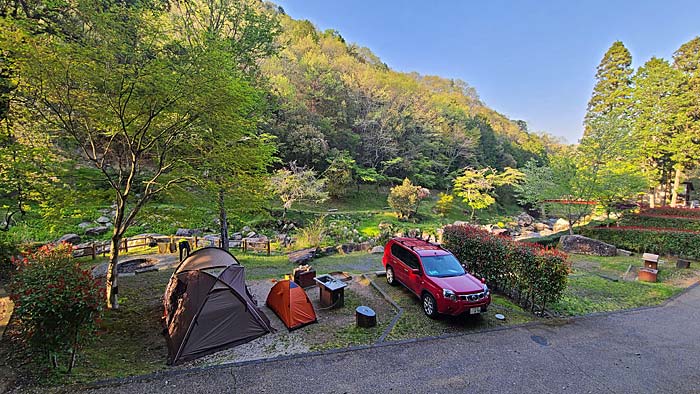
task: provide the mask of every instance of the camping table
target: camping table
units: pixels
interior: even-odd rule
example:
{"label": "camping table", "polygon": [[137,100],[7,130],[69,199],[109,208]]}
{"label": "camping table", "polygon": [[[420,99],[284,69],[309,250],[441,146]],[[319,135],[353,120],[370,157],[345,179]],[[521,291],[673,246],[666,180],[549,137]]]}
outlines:
{"label": "camping table", "polygon": [[321,307],[333,309],[344,306],[344,289],[347,285],[347,283],[334,278],[328,274],[319,276],[313,279],[318,283],[319,289],[320,301]]}

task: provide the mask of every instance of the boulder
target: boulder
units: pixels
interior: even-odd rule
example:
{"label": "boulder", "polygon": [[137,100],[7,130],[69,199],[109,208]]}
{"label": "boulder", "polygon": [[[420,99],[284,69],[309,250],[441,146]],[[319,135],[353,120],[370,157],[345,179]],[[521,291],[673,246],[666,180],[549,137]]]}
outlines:
{"label": "boulder", "polygon": [[102,235],[102,234],[106,233],[109,229],[109,227],[105,226],[97,226],[99,227],[89,228],[85,230],[85,235],[92,236]]}
{"label": "boulder", "polygon": [[256,233],[252,231],[251,231],[247,233],[246,237],[249,238],[256,238]]}
{"label": "boulder", "polygon": [[111,219],[105,216],[100,216],[99,218],[95,220],[96,223],[103,224],[110,223],[111,221]]}
{"label": "boulder", "polygon": [[519,227],[527,227],[533,224],[535,220],[533,217],[525,212],[523,212],[520,214],[515,218]]}
{"label": "boulder", "polygon": [[194,230],[190,229],[180,228],[178,228],[175,234],[175,236],[179,236],[188,237],[193,235],[194,234]]}
{"label": "boulder", "polygon": [[82,229],[87,228],[93,225],[91,222],[80,222],[82,223],[78,224],[78,227]]}
{"label": "boulder", "polygon": [[248,226],[246,226],[242,228],[241,233],[249,233],[251,230],[252,229]]}
{"label": "boulder", "polygon": [[372,248],[370,252],[372,254],[383,254],[384,252],[384,247],[382,246],[376,246]]}
{"label": "boulder", "polygon": [[551,226],[547,225],[549,224],[541,223],[535,223],[534,222],[533,227],[536,231],[551,230]]}
{"label": "boulder", "polygon": [[348,254],[357,251],[368,250],[370,246],[370,244],[366,242],[364,243],[349,243],[340,245],[336,248],[338,253],[344,254]]}
{"label": "boulder", "polygon": [[545,237],[554,234],[554,231],[548,229],[544,229],[539,231],[540,236]]}
{"label": "boulder", "polygon": [[306,249],[295,251],[288,254],[288,258],[290,263],[299,265],[304,264],[308,262],[314,258],[316,253],[316,248],[309,248]]}
{"label": "boulder", "polygon": [[604,242],[579,235],[566,235],[561,237],[558,246],[558,248],[565,252],[570,253],[582,254],[600,256],[617,256],[617,248],[613,245],[608,244]]}
{"label": "boulder", "polygon": [[64,242],[69,243],[75,245],[80,243],[81,242],[81,238],[79,235],[75,234],[66,234],[62,236],[56,241],[56,243],[60,243]]}
{"label": "boulder", "polygon": [[569,222],[565,219],[561,218],[557,220],[556,221],[553,226],[553,231],[556,232],[564,231],[569,229]]}
{"label": "boulder", "polygon": [[495,229],[491,231],[493,232],[492,233],[496,235],[505,235],[505,236],[509,235],[509,230],[507,229]]}
{"label": "boulder", "polygon": [[230,238],[234,240],[241,240],[243,238],[241,233],[235,233],[233,234],[232,234]]}
{"label": "boulder", "polygon": [[455,221],[453,224],[453,225],[458,226],[464,226],[469,225],[469,222],[461,221]]}

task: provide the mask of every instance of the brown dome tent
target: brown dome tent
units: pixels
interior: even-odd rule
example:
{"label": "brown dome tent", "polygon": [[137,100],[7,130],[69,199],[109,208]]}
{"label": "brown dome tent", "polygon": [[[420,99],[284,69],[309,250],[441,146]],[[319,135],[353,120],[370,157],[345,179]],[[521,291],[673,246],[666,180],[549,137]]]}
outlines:
{"label": "brown dome tent", "polygon": [[209,247],[197,250],[188,256],[178,267],[172,275],[164,296],[164,309],[163,326],[168,348],[168,364],[172,365],[187,361],[230,347],[248,342],[273,331],[268,318],[257,307],[245,284],[244,267],[228,252],[218,248]]}
{"label": "brown dome tent", "polygon": [[274,311],[290,331],[315,322],[317,321],[316,315],[312,305],[305,291],[295,283],[289,280],[281,280],[274,285],[270,291],[265,304]]}

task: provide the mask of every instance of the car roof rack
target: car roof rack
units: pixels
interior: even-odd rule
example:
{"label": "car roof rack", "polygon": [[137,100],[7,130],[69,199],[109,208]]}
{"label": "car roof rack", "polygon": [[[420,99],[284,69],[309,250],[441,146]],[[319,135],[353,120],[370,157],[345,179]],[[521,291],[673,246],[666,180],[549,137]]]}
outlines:
{"label": "car roof rack", "polygon": [[440,246],[432,243],[419,238],[404,238],[396,240],[402,245],[415,251],[418,250],[445,250]]}

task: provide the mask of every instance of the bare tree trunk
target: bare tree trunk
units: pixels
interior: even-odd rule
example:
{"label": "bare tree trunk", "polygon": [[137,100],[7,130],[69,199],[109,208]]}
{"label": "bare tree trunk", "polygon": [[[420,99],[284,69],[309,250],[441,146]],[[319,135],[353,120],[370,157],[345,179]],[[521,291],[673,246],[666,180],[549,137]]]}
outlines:
{"label": "bare tree trunk", "polygon": [[225,250],[229,250],[229,245],[228,238],[229,240],[228,231],[227,214],[225,206],[225,191],[222,187],[219,191],[218,201],[220,218],[220,228],[221,248]]}
{"label": "bare tree trunk", "polygon": [[118,279],[117,264],[119,253],[119,247],[121,240],[121,236],[118,232],[118,230],[115,226],[115,234],[111,237],[109,258],[106,281],[106,287],[107,309],[118,309],[118,285],[117,281]]}
{"label": "bare tree trunk", "polygon": [[682,165],[681,164],[677,164],[675,170],[675,176],[672,191],[671,203],[671,207],[676,207],[677,202],[678,198],[678,190],[680,186],[680,181],[682,169]]}
{"label": "bare tree trunk", "polygon": [[653,188],[650,194],[649,195],[649,207],[653,209],[654,207],[655,209],[656,192],[656,188]]}
{"label": "bare tree trunk", "polygon": [[118,196],[116,204],[117,206],[114,221],[114,230],[110,242],[110,249],[109,258],[106,281],[106,296],[108,309],[118,309],[118,272],[117,265],[118,261],[120,244],[125,230],[123,228],[126,204],[122,196]]}

